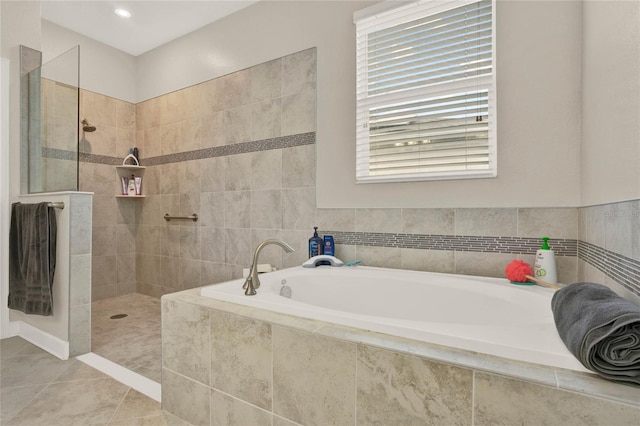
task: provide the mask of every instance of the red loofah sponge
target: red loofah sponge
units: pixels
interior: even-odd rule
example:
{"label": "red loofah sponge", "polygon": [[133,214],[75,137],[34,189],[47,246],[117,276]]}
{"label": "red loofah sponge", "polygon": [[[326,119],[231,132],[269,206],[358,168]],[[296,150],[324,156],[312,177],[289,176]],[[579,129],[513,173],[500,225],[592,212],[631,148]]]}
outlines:
{"label": "red loofah sponge", "polygon": [[530,265],[522,260],[516,259],[507,265],[505,269],[505,274],[508,280],[515,282],[524,283],[528,281],[528,276],[532,276],[532,269]]}

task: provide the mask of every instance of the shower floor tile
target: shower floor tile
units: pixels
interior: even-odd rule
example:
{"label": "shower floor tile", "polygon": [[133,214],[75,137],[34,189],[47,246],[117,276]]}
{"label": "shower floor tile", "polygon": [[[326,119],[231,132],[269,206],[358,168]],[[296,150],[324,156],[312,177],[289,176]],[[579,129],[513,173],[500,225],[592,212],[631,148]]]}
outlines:
{"label": "shower floor tile", "polygon": [[92,303],[92,352],[159,383],[161,379],[161,307],[159,298],[135,293],[101,300]]}

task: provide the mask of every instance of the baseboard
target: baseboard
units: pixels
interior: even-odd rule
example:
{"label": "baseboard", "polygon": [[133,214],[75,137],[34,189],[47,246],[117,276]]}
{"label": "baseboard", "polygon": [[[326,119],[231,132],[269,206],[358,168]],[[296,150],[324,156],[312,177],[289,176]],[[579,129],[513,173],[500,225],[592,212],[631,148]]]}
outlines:
{"label": "baseboard", "polygon": [[161,385],[150,379],[123,367],[94,353],[86,353],[75,358],[94,368],[108,375],[118,381],[161,403]]}
{"label": "baseboard", "polygon": [[69,357],[69,343],[62,340],[31,325],[23,321],[16,321],[10,322],[9,326],[10,334],[13,336],[19,336],[24,339],[62,360],[67,360]]}

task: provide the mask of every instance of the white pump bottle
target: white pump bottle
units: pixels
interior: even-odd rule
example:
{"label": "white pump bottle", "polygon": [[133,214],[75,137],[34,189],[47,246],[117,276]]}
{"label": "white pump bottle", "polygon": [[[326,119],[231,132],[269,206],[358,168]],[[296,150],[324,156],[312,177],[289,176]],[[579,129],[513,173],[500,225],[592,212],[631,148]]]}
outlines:
{"label": "white pump bottle", "polygon": [[533,273],[535,277],[553,284],[557,284],[557,271],[554,251],[550,249],[548,243],[549,237],[542,237],[543,243],[540,249],[536,253]]}

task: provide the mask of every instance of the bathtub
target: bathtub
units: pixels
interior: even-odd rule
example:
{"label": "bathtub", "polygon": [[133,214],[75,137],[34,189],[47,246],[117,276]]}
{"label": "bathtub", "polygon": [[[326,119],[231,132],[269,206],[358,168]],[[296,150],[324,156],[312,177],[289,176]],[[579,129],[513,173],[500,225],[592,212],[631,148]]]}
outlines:
{"label": "bathtub", "polygon": [[242,287],[244,278],[201,288],[202,296],[301,317],[347,326],[509,359],[580,371],[587,371],[567,349],[557,333],[550,307],[553,290],[537,286],[514,285],[503,279],[368,267],[337,267],[321,266],[317,268],[296,267],[260,275],[261,286],[255,296],[245,296]]}

